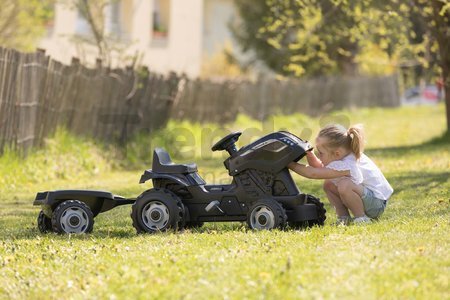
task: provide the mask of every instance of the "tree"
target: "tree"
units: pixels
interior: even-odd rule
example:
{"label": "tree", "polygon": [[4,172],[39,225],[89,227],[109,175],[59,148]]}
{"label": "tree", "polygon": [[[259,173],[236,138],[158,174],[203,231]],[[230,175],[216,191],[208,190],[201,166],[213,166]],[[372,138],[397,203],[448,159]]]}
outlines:
{"label": "tree", "polygon": [[99,0],[95,1],[83,0],[68,0],[66,4],[73,9],[76,9],[81,17],[86,21],[90,32],[85,36],[80,35],[72,38],[77,42],[92,44],[96,46],[98,53],[98,58],[101,60],[108,65],[111,59],[110,54],[111,52],[109,40],[106,30],[105,23],[105,11],[108,6],[117,1],[113,0]]}
{"label": "tree", "polygon": [[438,45],[439,51],[439,64],[441,68],[444,86],[446,107],[447,125],[447,130],[450,131],[450,1],[446,0],[415,0],[415,2],[420,9],[419,10],[426,22],[430,31],[434,37]]}
{"label": "tree", "polygon": [[[264,0],[234,0],[241,18],[240,22],[232,26],[233,33],[245,52],[251,50],[256,57],[277,73],[286,76],[312,76],[332,74],[354,74],[359,72],[382,73],[392,72],[406,61],[412,61],[416,64],[428,67],[437,61],[442,71],[445,89],[448,128],[450,128],[450,27],[449,19],[450,9],[450,0]],[[370,61],[374,61],[375,56],[375,61],[384,60],[380,68],[376,66],[376,62],[370,66]]]}
{"label": "tree", "polygon": [[[94,1],[86,0],[65,0],[67,5],[73,9],[76,9],[80,15],[85,21],[89,29],[89,33],[86,35],[78,35],[73,37],[74,42],[83,44],[93,44],[97,49],[98,58],[101,59],[104,65],[111,65],[113,59],[113,55],[122,56],[129,45],[121,42],[121,34],[119,24],[115,24],[118,28],[118,33],[110,29],[107,24],[112,25],[112,20],[107,20],[107,12],[113,15],[112,10],[121,4],[119,0],[98,0]],[[119,61],[131,61],[131,64],[135,65],[138,58],[138,54],[131,57],[120,57]]]}
{"label": "tree", "polygon": [[14,48],[20,50],[27,51],[32,50],[36,46],[36,42],[44,35],[47,28],[47,25],[53,16],[53,0],[0,0],[0,46],[5,47]]}
{"label": "tree", "polygon": [[402,38],[400,33],[406,30],[399,15],[387,14],[385,10],[378,7],[387,1],[362,0],[268,0],[264,1],[254,0],[235,0],[242,21],[231,27],[234,35],[245,51],[252,50],[257,58],[265,62],[269,68],[280,74],[287,76],[313,76],[337,73],[355,75],[358,71],[358,64],[359,56],[370,50],[381,48],[384,52],[387,48],[390,55],[394,55],[391,43]]}

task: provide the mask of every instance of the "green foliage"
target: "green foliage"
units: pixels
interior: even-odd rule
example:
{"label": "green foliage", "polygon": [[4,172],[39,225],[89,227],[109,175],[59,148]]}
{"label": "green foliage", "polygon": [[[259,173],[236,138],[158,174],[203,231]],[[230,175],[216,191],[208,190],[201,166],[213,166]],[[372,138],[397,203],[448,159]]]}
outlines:
{"label": "green foliage", "polygon": [[13,48],[24,51],[29,51],[34,49],[38,41],[45,33],[47,29],[47,24],[53,19],[53,0],[0,0],[0,46]]}
{"label": "green foliage", "polygon": [[[234,34],[245,50],[253,49],[258,58],[263,60],[272,69],[278,73],[291,76],[318,75],[337,73],[354,74],[357,70],[357,62],[369,54],[375,61],[380,55],[386,61],[384,54],[388,52],[387,67],[392,64],[394,44],[404,37],[407,29],[404,24],[404,20],[394,13],[388,13],[391,8],[387,1],[355,0],[327,0],[323,1],[313,0],[290,1],[286,0],[247,1],[239,0],[236,3],[243,22],[234,27]],[[370,72],[369,63],[362,69]]]}
{"label": "green foliage", "polygon": [[368,74],[388,74],[394,72],[396,67],[403,65],[420,64],[426,67],[435,61],[437,50],[434,46],[435,39],[431,38],[419,8],[411,5],[405,0],[385,0],[381,1],[369,0],[275,0],[257,1],[235,0],[242,19],[240,23],[234,25],[233,30],[235,36],[242,46],[244,51],[251,50],[275,72],[289,76],[312,76],[338,73],[353,74],[360,72]]}
{"label": "green foliage", "polygon": [[[39,209],[31,205],[35,191],[65,187],[106,189],[132,198],[150,186],[137,184],[141,171],[114,170],[95,174],[84,173],[64,179],[41,179],[31,182],[26,192],[17,197],[18,191],[0,184],[0,281],[0,298],[11,299],[108,298],[167,299],[192,298],[196,299],[285,298],[316,299],[342,298],[349,299],[448,299],[450,226],[449,140],[444,137],[433,140],[445,131],[444,106],[435,107],[412,107],[393,109],[369,109],[339,112],[318,118],[296,117],[275,116],[277,126],[285,126],[295,132],[301,132],[308,124],[315,135],[319,126],[331,120],[346,120],[350,123],[364,122],[368,138],[368,154],[381,168],[395,189],[386,211],[379,221],[367,226],[334,227],[330,225],[335,219],[332,208],[327,203],[328,217],[325,226],[301,231],[292,230],[264,232],[251,232],[239,223],[211,223],[198,230],[150,235],[136,235],[129,216],[130,207],[120,207],[97,216],[93,234],[76,236],[41,235],[36,229],[36,219]],[[229,178],[223,171],[222,159],[213,163],[202,159],[198,161],[200,174],[209,181],[208,174],[216,174],[215,179]],[[326,202],[320,182],[294,176],[296,183],[303,191],[317,195]],[[67,142],[54,151],[67,153],[56,158],[63,159],[84,141],[67,136],[54,139]],[[224,126],[230,128],[262,128],[262,124],[241,115],[235,124]],[[173,122],[172,128],[191,127],[201,131],[195,124]],[[24,162],[18,162],[11,173],[24,166]],[[46,156],[53,161],[55,153]],[[8,173],[4,168],[1,177]]]}

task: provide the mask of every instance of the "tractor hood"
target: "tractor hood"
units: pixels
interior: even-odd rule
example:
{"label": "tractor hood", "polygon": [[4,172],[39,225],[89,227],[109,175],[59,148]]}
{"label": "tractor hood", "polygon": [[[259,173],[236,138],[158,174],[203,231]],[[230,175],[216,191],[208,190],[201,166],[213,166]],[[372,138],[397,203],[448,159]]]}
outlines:
{"label": "tractor hood", "polygon": [[312,149],[311,145],[309,143],[290,133],[285,131],[279,131],[267,135],[248,145],[243,147],[232,156],[225,160],[224,165],[229,170],[229,174],[233,176],[247,169],[254,169],[272,173],[277,173],[287,166],[290,162],[299,160],[306,155],[306,152]]}

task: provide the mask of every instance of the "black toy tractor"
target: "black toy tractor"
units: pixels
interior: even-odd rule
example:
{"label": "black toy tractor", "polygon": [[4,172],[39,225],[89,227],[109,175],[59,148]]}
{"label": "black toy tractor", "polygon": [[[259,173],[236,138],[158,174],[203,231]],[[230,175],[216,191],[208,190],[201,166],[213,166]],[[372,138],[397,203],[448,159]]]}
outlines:
{"label": "black toy tractor", "polygon": [[140,180],[140,184],[152,179],[153,188],[145,191],[135,199],[128,199],[100,191],[55,191],[38,193],[34,204],[43,207],[38,219],[38,225],[41,231],[53,231],[61,233],[77,233],[92,231],[93,217],[99,213],[120,205],[133,203],[131,214],[133,225],[138,233],[153,233],[170,229],[177,230],[199,227],[205,222],[220,222],[235,221],[246,222],[250,228],[255,230],[283,228],[287,225],[294,228],[324,224],[326,212],[322,203],[314,196],[301,193],[295,184],[287,167],[290,162],[300,160],[312,148],[308,143],[288,132],[280,131],[269,134],[238,150],[235,144],[239,138],[241,132],[231,133],[212,146],[213,151],[226,150],[230,156],[223,162],[232,180],[230,184],[222,185],[209,185],[198,175],[196,164],[176,164],[172,162],[168,153],[163,148],[155,148],[152,169],[146,170]]}
{"label": "black toy tractor", "polygon": [[199,175],[195,164],[174,164],[166,151],[160,148],[155,149],[152,169],[145,171],[141,178],[141,184],[152,178],[154,188],[147,191],[138,197],[132,207],[133,225],[138,232],[153,232],[172,228],[193,227],[200,226],[205,222],[246,221],[251,229],[265,229],[282,228],[288,223],[295,227],[305,224],[317,224],[322,225],[325,219],[325,210],[322,203],[315,197],[300,193],[286,166],[291,162],[300,160],[311,148],[308,143],[287,132],[274,132],[237,151],[235,143],[242,133],[238,132],[227,135],[212,147],[213,151],[226,150],[230,156],[224,162],[225,167],[233,178],[230,185],[207,185]]}

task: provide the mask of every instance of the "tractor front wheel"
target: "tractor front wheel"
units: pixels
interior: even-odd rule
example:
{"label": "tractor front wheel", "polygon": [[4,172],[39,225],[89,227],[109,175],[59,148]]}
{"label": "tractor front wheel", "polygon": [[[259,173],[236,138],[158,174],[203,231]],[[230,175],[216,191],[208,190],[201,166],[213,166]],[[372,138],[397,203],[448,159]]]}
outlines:
{"label": "tractor front wheel", "polygon": [[250,228],[256,230],[271,230],[277,228],[283,228],[286,224],[287,217],[284,209],[279,203],[272,199],[262,199],[253,204],[249,211],[247,215],[247,223]]}

